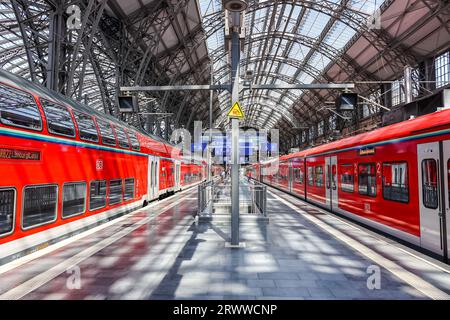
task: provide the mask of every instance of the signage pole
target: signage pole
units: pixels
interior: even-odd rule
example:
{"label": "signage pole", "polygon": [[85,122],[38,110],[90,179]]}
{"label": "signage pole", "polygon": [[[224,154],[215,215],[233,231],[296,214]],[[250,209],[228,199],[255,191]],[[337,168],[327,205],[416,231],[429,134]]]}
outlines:
{"label": "signage pole", "polygon": [[[231,246],[239,246],[239,168],[239,120],[233,117],[231,121],[232,129],[231,168],[231,197],[232,205],[231,228]],[[232,106],[239,101],[239,72],[240,50],[240,41],[238,32],[233,28],[232,36],[231,53],[232,87],[232,99],[231,104]]]}

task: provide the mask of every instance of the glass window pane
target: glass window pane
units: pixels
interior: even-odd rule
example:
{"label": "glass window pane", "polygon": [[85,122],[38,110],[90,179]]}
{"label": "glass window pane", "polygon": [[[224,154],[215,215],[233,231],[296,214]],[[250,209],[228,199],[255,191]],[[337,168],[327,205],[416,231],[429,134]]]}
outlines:
{"label": "glass window pane", "polygon": [[130,131],[128,132],[132,147],[133,150],[139,151],[140,149],[140,144],[137,135],[134,131]]}
{"label": "glass window pane", "polygon": [[57,204],[57,186],[52,185],[50,186],[36,186],[26,187],[24,191],[22,225],[24,229],[37,226],[51,222],[56,220]]}
{"label": "glass window pane", "polygon": [[134,178],[129,178],[131,179],[125,179],[125,185],[124,198],[125,202],[126,200],[130,200],[134,198],[135,188],[135,182]]}
{"label": "glass window pane", "polygon": [[110,205],[115,204],[122,202],[122,197],[123,193],[122,186],[122,180],[112,180],[111,182],[110,180],[109,195],[109,203]]}
{"label": "glass window pane", "polygon": [[447,164],[448,180],[448,194],[449,192],[448,197],[449,197],[448,200],[450,204],[450,159],[449,159]]}
{"label": "glass window pane", "polygon": [[438,171],[437,167],[437,163],[435,159],[427,159],[422,161],[422,195],[423,203],[426,208],[434,209],[438,209],[438,194],[439,190],[437,181]]}
{"label": "glass window pane", "polygon": [[383,163],[383,175],[382,179],[383,187],[383,195],[384,199],[408,203],[409,201],[408,172],[406,162],[400,162],[398,163]]}
{"label": "glass window pane", "polygon": [[85,209],[86,195],[86,183],[68,183],[63,186],[63,206],[62,217],[64,218],[84,213]]}
{"label": "glass window pane", "polygon": [[91,211],[93,210],[102,208],[106,206],[107,185],[106,181],[94,181],[90,183],[90,197],[89,204],[90,202],[89,208]]}
{"label": "glass window pane", "polygon": [[346,192],[353,193],[354,191],[354,179],[353,164],[345,164],[340,166],[341,174],[341,191]]}
{"label": "glass window pane", "polygon": [[309,186],[313,186],[314,184],[314,180],[313,167],[308,167],[308,184]]}
{"label": "glass window pane", "polygon": [[113,129],[111,125],[107,122],[101,120],[97,120],[101,135],[103,144],[114,146],[116,146],[116,141]]}
{"label": "glass window pane", "polygon": [[13,126],[21,127],[34,130],[42,130],[42,125],[41,116],[37,105],[33,97],[29,94],[2,84],[0,84],[0,119],[3,124]]}
{"label": "glass window pane", "polygon": [[0,191],[0,235],[9,233],[13,230],[13,226],[15,206],[15,189],[4,189]]}
{"label": "glass window pane", "polygon": [[358,177],[358,189],[360,194],[375,197],[376,195],[376,175],[375,164],[371,163],[373,164],[360,164],[358,168],[359,172]]}
{"label": "glass window pane", "polygon": [[332,189],[335,190],[337,189],[337,167],[336,165],[332,165],[331,174],[332,185]]}
{"label": "glass window pane", "polygon": [[316,186],[319,187],[323,187],[323,167],[321,166],[316,166],[315,169],[315,176]]}
{"label": "glass window pane", "polygon": [[43,108],[46,117],[48,130],[52,133],[66,136],[75,137],[75,127],[69,110],[65,107],[46,100],[41,100],[41,104]]}
{"label": "glass window pane", "polygon": [[97,129],[94,122],[93,118],[91,116],[77,112],[73,112],[78,126],[78,128],[80,139],[87,141],[97,142],[99,141]]}
{"label": "glass window pane", "polygon": [[128,137],[124,129],[116,126],[115,128],[119,145],[120,147],[128,149],[130,148],[130,144],[128,138]]}

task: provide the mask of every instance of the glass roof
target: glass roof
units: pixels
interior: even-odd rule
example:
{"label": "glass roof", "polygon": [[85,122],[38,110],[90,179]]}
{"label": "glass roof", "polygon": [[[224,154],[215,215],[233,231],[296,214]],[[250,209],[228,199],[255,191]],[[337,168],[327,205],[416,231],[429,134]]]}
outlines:
{"label": "glass roof", "polygon": [[[382,0],[359,0],[298,1],[255,1],[250,1],[245,18],[246,37],[241,60],[241,75],[247,70],[253,70],[255,75],[254,84],[311,83],[320,80],[322,72],[341,55],[346,46],[359,31],[347,21],[355,16],[367,17],[375,12],[383,2]],[[274,125],[282,118],[293,122],[293,107],[303,93],[301,90],[260,90],[241,96],[241,103],[246,113],[245,124],[250,126],[263,127]],[[214,62],[214,71],[215,81],[219,83],[229,83],[230,68],[224,44],[224,31],[221,0],[199,0],[210,55]],[[222,93],[219,97],[222,112],[215,126],[227,123],[226,110],[229,106],[230,94]]]}

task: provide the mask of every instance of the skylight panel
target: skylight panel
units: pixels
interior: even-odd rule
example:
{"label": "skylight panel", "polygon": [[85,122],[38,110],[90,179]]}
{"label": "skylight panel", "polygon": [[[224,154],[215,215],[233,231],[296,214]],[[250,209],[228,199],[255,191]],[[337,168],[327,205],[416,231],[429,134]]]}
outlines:
{"label": "skylight panel", "polygon": [[301,72],[297,78],[301,83],[308,84],[313,82],[314,80],[314,78],[308,74],[304,72]]}
{"label": "skylight panel", "polygon": [[331,61],[329,58],[323,55],[319,52],[316,52],[311,59],[310,58],[309,64],[319,71],[321,71],[325,69],[325,68]]}
{"label": "skylight panel", "polygon": [[306,18],[304,26],[301,28],[300,33],[307,36],[311,38],[317,38],[321,33],[330,19],[331,18],[327,15],[318,11],[313,10],[309,10],[310,14]]}
{"label": "skylight panel", "polygon": [[290,77],[293,77],[297,71],[297,68],[294,67],[290,65],[284,64],[282,65],[285,67],[284,70],[283,74],[284,74]]}
{"label": "skylight panel", "polygon": [[337,21],[333,26],[331,30],[324,40],[324,42],[333,47],[339,50],[341,50],[355,34],[355,30],[350,27],[344,23],[340,21]]}
{"label": "skylight panel", "polygon": [[293,59],[299,60],[303,60],[307,53],[309,52],[310,48],[307,47],[300,44],[296,42],[295,41],[292,45],[291,49],[288,56]]}

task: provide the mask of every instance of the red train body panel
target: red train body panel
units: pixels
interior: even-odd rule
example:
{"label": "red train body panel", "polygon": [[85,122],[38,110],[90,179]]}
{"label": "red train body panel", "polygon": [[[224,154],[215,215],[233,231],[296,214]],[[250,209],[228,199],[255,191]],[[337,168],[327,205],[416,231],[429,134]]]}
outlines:
{"label": "red train body panel", "polygon": [[[49,241],[53,238],[85,226],[87,222],[92,223],[128,212],[167,193],[175,192],[199,182],[205,178],[205,163],[200,160],[193,162],[182,158],[178,149],[154,137],[143,134],[113,118],[95,111],[29,82],[0,70],[0,260],[17,252]],[[88,130],[91,138],[97,134],[97,141],[86,139]],[[105,126],[111,135],[103,134]],[[84,121],[92,126],[86,130]]]}
{"label": "red train body panel", "polygon": [[272,165],[270,161],[262,164],[252,165],[252,176],[266,183],[281,189],[334,212],[342,214],[414,244],[445,258],[449,257],[450,207],[450,109],[438,112],[317,147],[281,157],[279,161],[279,173],[263,176],[262,171]]}

